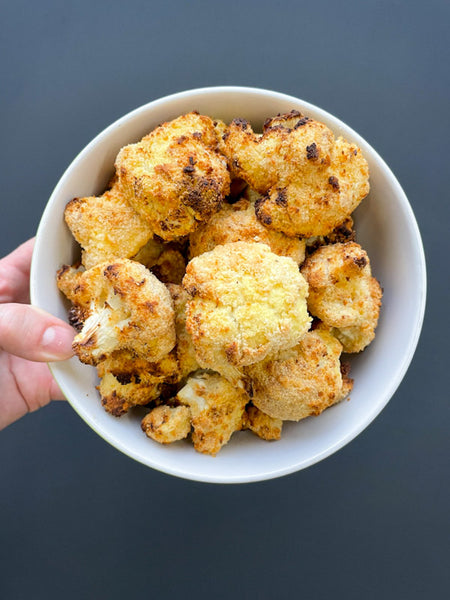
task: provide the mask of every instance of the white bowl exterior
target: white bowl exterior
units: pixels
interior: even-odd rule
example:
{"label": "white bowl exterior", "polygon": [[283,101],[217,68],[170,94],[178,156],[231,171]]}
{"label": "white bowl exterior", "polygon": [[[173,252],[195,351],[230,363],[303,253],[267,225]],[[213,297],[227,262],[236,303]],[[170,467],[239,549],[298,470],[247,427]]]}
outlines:
{"label": "white bowl exterior", "polygon": [[118,419],[105,412],[98,399],[96,369],[81,364],[76,358],[51,365],[53,374],[70,404],[89,425],[108,442],[134,459],[163,472],[198,481],[229,483],[257,481],[285,475],[313,464],[336,451],[360,433],[379,413],[393,395],[408,368],[418,341],[424,314],[426,287],[425,260],[419,231],[409,203],[399,184],[385,163],[367,142],[341,121],[324,111],[299,99],[271,91],[239,87],[217,87],[182,92],[150,103],[124,116],[101,133],[78,155],[58,183],[47,205],[38,230],[31,272],[31,303],[63,319],[67,320],[67,305],[55,284],[55,272],[63,264],[71,264],[77,254],[77,246],[64,222],[63,213],[67,202],[74,197],[101,193],[111,175],[116,154],[122,146],[138,140],[157,125],[192,110],[228,121],[238,116],[248,119],[255,127],[261,126],[266,117],[296,109],[327,124],[335,133],[358,144],[369,163],[371,178],[371,192],[356,211],[357,238],[371,258],[372,270],[384,289],[383,306],[375,340],[362,354],[353,357],[351,375],[355,381],[351,399],[329,409],[317,418],[313,417],[298,423],[285,423],[281,440],[275,443],[264,442],[248,432],[235,433],[230,443],[214,458],[197,453],[187,441],[164,447],[149,439],[140,431],[139,416],[130,414]]}

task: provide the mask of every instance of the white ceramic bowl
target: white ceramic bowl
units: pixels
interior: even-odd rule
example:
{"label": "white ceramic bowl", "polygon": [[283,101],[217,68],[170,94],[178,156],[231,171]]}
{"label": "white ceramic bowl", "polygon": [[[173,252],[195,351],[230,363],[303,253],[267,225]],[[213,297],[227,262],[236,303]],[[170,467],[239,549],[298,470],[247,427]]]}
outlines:
{"label": "white ceramic bowl", "polygon": [[77,358],[50,365],[53,375],[73,408],[103,438],[125,454],[151,467],[170,474],[194,480],[222,483],[250,482],[268,479],[294,472],[322,460],[352,440],[374,419],[391,398],[406,372],[417,344],[423,320],[426,290],[425,264],[422,243],[414,216],[405,194],[389,168],[371,146],[350,128],[332,115],[302,100],[272,91],[241,87],[213,87],[182,92],[152,102],[129,113],[105,129],[78,155],[61,178],[47,205],[38,230],[31,274],[31,303],[63,319],[67,319],[67,305],[55,284],[55,271],[64,263],[70,264],[77,254],[76,245],[63,219],[64,206],[72,197],[101,193],[111,175],[115,157],[120,148],[139,139],[157,125],[194,109],[227,122],[236,117],[246,118],[256,128],[261,126],[266,117],[296,109],[326,124],[337,134],[358,144],[369,163],[371,178],[371,192],[355,213],[358,242],[368,251],[374,273],[384,289],[383,304],[375,341],[361,354],[353,357],[351,374],[355,381],[351,399],[329,409],[318,417],[312,417],[298,423],[285,423],[281,441],[268,443],[248,432],[235,433],[230,442],[215,458],[196,453],[189,442],[179,442],[165,447],[150,440],[141,432],[139,418],[130,414],[118,419],[104,412],[95,388],[97,381],[95,369],[81,364]]}

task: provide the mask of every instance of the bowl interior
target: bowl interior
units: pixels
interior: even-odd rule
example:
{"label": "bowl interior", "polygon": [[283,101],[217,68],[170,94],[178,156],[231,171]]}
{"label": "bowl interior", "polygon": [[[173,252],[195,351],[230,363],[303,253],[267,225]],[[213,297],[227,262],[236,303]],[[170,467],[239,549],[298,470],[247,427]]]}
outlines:
{"label": "bowl interior", "polygon": [[66,204],[72,197],[101,193],[112,173],[115,156],[121,147],[139,139],[160,123],[195,109],[214,118],[220,118],[227,122],[238,116],[248,119],[255,128],[259,128],[268,116],[296,109],[327,124],[334,132],[359,145],[369,163],[371,178],[371,191],[355,213],[357,240],[368,252],[373,271],[384,290],[382,310],[375,340],[362,354],[352,357],[351,375],[355,381],[351,399],[329,409],[317,418],[311,417],[299,423],[285,423],[281,440],[274,443],[265,442],[248,432],[235,433],[230,442],[215,458],[198,454],[187,441],[161,447],[141,433],[139,412],[117,419],[106,413],[101,406],[96,389],[97,379],[95,369],[82,364],[75,358],[63,363],[52,363],[51,369],[67,399],[84,420],[106,440],[131,457],[161,471],[190,479],[213,482],[239,482],[263,480],[296,471],[323,459],[351,440],[371,422],[389,400],[399,384],[410,362],[418,340],[423,318],[425,299],[425,265],[420,235],[410,206],[398,182],[378,154],[356,133],[336,118],[310,104],[286,95],[259,89],[226,87],[193,90],[158,100],[133,111],[103,131],[78,155],[60,180],[49,201],[39,226],[31,273],[31,297],[34,304],[63,319],[67,320],[67,305],[55,284],[55,271],[64,263],[71,264],[78,255],[77,246],[64,222],[63,213]]}

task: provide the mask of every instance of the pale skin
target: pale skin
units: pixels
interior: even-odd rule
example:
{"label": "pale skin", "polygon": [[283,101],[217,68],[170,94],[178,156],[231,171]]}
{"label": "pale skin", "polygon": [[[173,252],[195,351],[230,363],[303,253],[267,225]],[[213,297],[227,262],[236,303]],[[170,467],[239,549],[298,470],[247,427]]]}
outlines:
{"label": "pale skin", "polygon": [[44,406],[52,400],[62,399],[63,395],[54,380],[46,363],[56,361],[64,360],[73,355],[72,343],[75,332],[67,323],[37,308],[30,306],[29,287],[30,264],[35,239],[30,239],[0,261],[0,430],[23,416]]}

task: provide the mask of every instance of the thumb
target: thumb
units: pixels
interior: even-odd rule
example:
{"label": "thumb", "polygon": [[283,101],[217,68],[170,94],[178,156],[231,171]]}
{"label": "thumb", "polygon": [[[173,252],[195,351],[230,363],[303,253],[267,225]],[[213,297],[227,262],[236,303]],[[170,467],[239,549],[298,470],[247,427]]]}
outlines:
{"label": "thumb", "polygon": [[73,355],[72,343],[75,332],[68,324],[38,308],[21,304],[0,304],[0,348],[9,353],[33,361],[48,362],[67,359]]}

